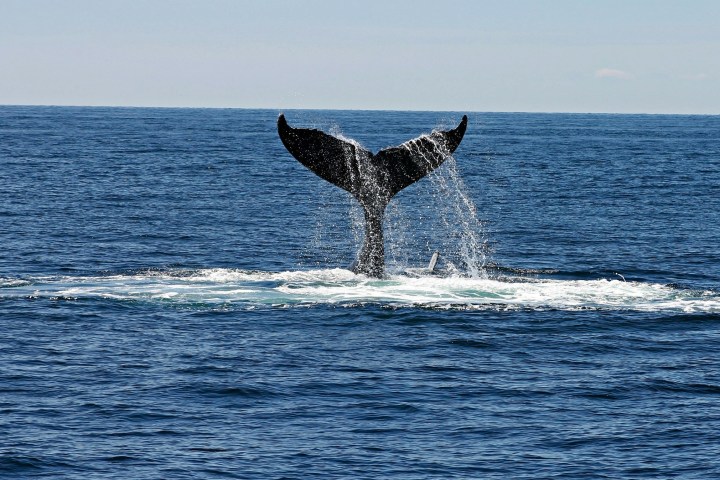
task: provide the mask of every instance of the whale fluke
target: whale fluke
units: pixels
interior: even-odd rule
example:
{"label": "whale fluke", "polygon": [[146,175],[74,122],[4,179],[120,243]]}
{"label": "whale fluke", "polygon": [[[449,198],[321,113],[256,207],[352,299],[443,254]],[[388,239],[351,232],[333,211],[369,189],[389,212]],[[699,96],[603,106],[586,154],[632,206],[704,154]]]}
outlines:
{"label": "whale fluke", "polygon": [[365,239],[353,271],[374,277],[382,277],[384,273],[384,250],[382,224],[385,207],[393,196],[403,189],[419,180],[440,166],[459,146],[467,127],[467,115],[463,116],[462,120],[456,128],[448,131],[436,131],[408,141],[398,146],[384,149],[375,154],[363,148],[354,141],[341,139],[315,129],[294,128],[289,126],[282,113],[277,122],[280,139],[289,152],[302,164],[322,178],[352,194],[365,209]]}

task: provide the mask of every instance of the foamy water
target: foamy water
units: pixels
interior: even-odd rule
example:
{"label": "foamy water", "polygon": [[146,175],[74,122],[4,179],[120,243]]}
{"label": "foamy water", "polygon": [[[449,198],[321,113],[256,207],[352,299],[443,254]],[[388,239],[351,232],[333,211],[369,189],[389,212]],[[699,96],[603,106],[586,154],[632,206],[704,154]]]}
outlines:
{"label": "foamy water", "polygon": [[392,275],[385,279],[373,279],[342,269],[272,272],[225,269],[154,271],[137,274],[82,277],[42,277],[20,280],[7,279],[0,281],[0,298],[27,297],[40,298],[129,300],[186,304],[235,304],[246,307],[262,305],[336,305],[351,306],[370,303],[392,306],[411,306],[458,309],[511,308],[576,310],[583,309],[702,312],[720,312],[720,296],[717,292],[681,289],[662,284],[624,281],[620,279],[577,280],[531,279],[520,277],[484,278]]}

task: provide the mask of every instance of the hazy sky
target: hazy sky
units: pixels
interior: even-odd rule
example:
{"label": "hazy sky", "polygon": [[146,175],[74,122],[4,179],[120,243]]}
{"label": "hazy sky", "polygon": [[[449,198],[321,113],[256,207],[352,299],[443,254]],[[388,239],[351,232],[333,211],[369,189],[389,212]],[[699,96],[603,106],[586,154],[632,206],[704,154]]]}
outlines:
{"label": "hazy sky", "polygon": [[697,113],[720,114],[720,0],[501,0],[493,1],[471,0],[284,0],[0,0],[0,104],[171,106],[498,111]]}

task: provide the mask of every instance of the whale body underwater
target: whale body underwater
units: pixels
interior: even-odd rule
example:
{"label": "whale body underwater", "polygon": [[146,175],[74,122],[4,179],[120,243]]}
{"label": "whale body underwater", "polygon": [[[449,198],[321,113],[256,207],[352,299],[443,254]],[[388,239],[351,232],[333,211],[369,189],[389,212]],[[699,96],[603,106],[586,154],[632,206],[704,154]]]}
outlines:
{"label": "whale body underwater", "polygon": [[364,240],[357,259],[352,268],[354,273],[380,278],[384,276],[385,264],[383,229],[384,212],[391,199],[400,191],[419,180],[440,166],[458,147],[467,129],[467,118],[465,114],[457,127],[447,131],[436,131],[405,142],[400,145],[383,149],[374,154],[351,140],[341,139],[316,129],[292,128],[282,113],[277,120],[278,134],[283,144],[293,157],[318,176],[352,194],[364,209],[365,231]]}

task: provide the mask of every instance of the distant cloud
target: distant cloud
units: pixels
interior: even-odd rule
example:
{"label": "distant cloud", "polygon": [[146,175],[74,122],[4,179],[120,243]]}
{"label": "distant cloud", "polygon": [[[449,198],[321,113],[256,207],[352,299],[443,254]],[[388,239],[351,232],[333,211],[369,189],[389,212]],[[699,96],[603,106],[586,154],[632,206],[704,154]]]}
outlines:
{"label": "distant cloud", "polygon": [[595,78],[613,78],[627,80],[633,79],[634,75],[628,72],[622,70],[607,68],[601,68],[595,72]]}
{"label": "distant cloud", "polygon": [[689,74],[681,75],[681,78],[687,80],[701,81],[709,78],[709,75],[708,75],[704,73],[699,73],[695,74]]}

